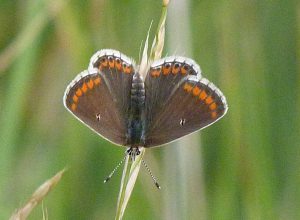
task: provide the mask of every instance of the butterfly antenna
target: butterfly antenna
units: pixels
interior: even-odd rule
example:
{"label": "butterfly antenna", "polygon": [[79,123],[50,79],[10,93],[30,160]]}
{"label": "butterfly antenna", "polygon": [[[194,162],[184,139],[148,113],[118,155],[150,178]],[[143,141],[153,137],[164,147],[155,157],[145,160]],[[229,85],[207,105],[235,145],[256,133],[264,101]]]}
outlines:
{"label": "butterfly antenna", "polygon": [[113,170],[109,175],[106,179],[105,177],[104,183],[108,182],[117,170],[122,164],[125,160],[127,156],[127,153],[124,157]]}
{"label": "butterfly antenna", "polygon": [[143,159],[142,161],[143,165],[144,165],[151,177],[154,182],[155,186],[159,189],[161,189],[161,187],[158,182],[157,180],[152,173],[149,167]]}

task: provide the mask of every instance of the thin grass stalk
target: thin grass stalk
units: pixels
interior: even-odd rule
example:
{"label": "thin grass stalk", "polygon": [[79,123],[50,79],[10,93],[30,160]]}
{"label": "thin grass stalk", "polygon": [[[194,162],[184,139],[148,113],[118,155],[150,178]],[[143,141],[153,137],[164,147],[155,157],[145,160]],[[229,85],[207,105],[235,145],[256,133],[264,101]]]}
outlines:
{"label": "thin grass stalk", "polygon": [[156,33],[155,38],[154,38],[150,53],[150,61],[156,60],[161,58],[162,53],[164,45],[165,31],[165,25],[167,14],[167,9],[169,1],[163,1],[161,18],[160,19]]}
{"label": "thin grass stalk", "polygon": [[[19,209],[11,216],[10,220],[23,220],[27,219],[31,212],[47,195],[56,185],[61,179],[66,170],[67,169],[64,169],[60,171],[54,176],[45,182],[36,190],[28,201],[23,207]],[[45,219],[45,214],[43,211],[43,219]]]}
{"label": "thin grass stalk", "polygon": [[116,216],[116,220],[122,219],[123,216],[128,202],[130,197],[139,172],[142,159],[145,153],[145,148],[140,148],[141,154],[133,161],[129,158],[131,157],[127,155],[124,166],[123,173],[121,181],[120,191],[118,200]]}
{"label": "thin grass stalk", "polygon": [[[129,155],[127,155],[124,166],[121,182],[117,207],[116,215],[115,219],[118,220],[122,219],[127,205],[131,195],[134,185],[136,181],[145,152],[145,148],[140,148],[141,153],[136,157],[134,161],[131,160]],[[165,30],[165,22],[167,14],[167,6],[169,1],[164,0],[162,7],[162,12],[156,35],[153,41],[150,53],[150,60],[147,59],[148,41],[149,32],[148,34],[144,49],[143,55],[141,63],[142,69],[143,69],[152,61],[161,57],[162,52],[164,44]]]}

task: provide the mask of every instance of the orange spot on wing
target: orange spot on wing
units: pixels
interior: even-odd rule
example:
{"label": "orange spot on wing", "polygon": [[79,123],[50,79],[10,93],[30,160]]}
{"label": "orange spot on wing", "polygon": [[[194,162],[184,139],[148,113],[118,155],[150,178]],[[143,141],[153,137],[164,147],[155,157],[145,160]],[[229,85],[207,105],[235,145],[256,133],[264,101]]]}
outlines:
{"label": "orange spot on wing", "polygon": [[94,79],[94,84],[96,85],[100,84],[101,80],[100,77],[96,77],[98,78]]}
{"label": "orange spot on wing", "polygon": [[156,68],[158,69],[152,69],[150,73],[152,77],[158,77],[160,74],[160,69]]}
{"label": "orange spot on wing", "polygon": [[199,97],[202,101],[203,100],[207,97],[207,93],[203,90],[200,94]]}
{"label": "orange spot on wing", "polygon": [[90,79],[90,80],[87,84],[89,89],[92,89],[94,85],[94,83],[92,79]]}
{"label": "orange spot on wing", "polygon": [[115,67],[114,66],[114,58],[112,57],[110,57],[108,61],[110,69],[111,68]]}
{"label": "orange spot on wing", "polygon": [[167,64],[163,66],[163,73],[164,75],[168,75],[170,73],[171,69],[171,65],[169,64]]}
{"label": "orange spot on wing", "polygon": [[122,66],[120,59],[117,59],[115,63],[116,67],[119,71],[121,70]]}
{"label": "orange spot on wing", "polygon": [[187,73],[188,67],[187,65],[183,65],[181,68],[181,74],[185,75]]}
{"label": "orange spot on wing", "polygon": [[209,105],[210,104],[214,101],[213,100],[211,96],[210,96],[205,99],[205,103]]}
{"label": "orange spot on wing", "polygon": [[194,96],[198,96],[200,94],[201,90],[198,86],[195,86],[193,89],[193,94]]}
{"label": "orange spot on wing", "polygon": [[100,70],[108,66],[108,61],[106,57],[102,57],[100,60],[100,64],[99,68]]}
{"label": "orange spot on wing", "polygon": [[156,70],[155,69],[151,69],[150,71],[150,75],[153,77],[156,76]]}
{"label": "orange spot on wing", "polygon": [[76,92],[76,94],[78,97],[82,96],[82,92],[80,88],[78,88]]}
{"label": "orange spot on wing", "polygon": [[212,112],[211,115],[211,116],[214,120],[217,116],[217,113],[216,112]]}
{"label": "orange spot on wing", "polygon": [[180,69],[180,65],[177,63],[176,62],[173,66],[172,70],[172,74],[177,74],[178,73]]}
{"label": "orange spot on wing", "polygon": [[183,89],[187,92],[191,92],[193,88],[193,86],[187,83],[185,83],[183,88],[185,88]]}
{"label": "orange spot on wing", "polygon": [[75,103],[78,102],[78,96],[74,95],[73,98],[72,98]]}
{"label": "orange spot on wing", "polygon": [[72,111],[75,111],[77,107],[77,105],[73,103],[71,106]]}
{"label": "orange spot on wing", "polygon": [[86,93],[88,89],[86,82],[85,84],[84,82],[81,88],[81,90],[84,92],[82,93]]}
{"label": "orange spot on wing", "polygon": [[216,103],[211,103],[213,104],[209,105],[209,107],[211,110],[215,110],[217,107]]}
{"label": "orange spot on wing", "polygon": [[130,74],[132,71],[132,67],[127,65],[126,66],[124,71],[126,74]]}

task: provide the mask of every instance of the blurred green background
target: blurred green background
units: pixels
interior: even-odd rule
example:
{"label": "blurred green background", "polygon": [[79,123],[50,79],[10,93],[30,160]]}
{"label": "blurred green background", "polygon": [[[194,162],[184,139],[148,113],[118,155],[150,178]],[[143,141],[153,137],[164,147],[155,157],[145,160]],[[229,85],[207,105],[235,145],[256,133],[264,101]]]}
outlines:
{"label": "blurred green background", "polygon": [[[191,57],[200,64],[205,77],[214,82],[223,92],[227,98],[229,110],[226,116],[217,123],[204,130],[168,146],[147,150],[145,159],[163,187],[158,191],[143,166],[123,219],[300,219],[300,95],[300,1],[260,1],[226,0],[215,1],[201,0],[171,0],[167,22],[165,55],[179,54]],[[7,219],[15,209],[23,205],[37,187],[67,165],[69,170],[60,182],[43,202],[50,219],[114,219],[122,170],[121,168],[108,184],[103,184],[103,179],[123,157],[125,148],[116,147],[96,135],[67,112],[62,103],[63,94],[67,85],[78,73],[87,68],[89,59],[94,52],[103,48],[115,48],[138,61],[140,44],[145,39],[149,25],[154,22],[149,36],[152,40],[160,16],[161,0],[134,1],[100,0],[81,1],[77,0],[30,0],[22,1],[0,0],[0,219]],[[40,204],[33,212],[29,219],[42,219],[42,208]]]}

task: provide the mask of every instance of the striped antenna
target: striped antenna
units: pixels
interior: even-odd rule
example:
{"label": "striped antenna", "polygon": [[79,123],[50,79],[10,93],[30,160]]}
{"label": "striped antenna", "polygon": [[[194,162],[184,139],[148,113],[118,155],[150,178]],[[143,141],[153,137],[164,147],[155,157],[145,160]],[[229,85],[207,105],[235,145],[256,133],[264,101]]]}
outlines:
{"label": "striped antenna", "polygon": [[104,183],[108,182],[117,170],[122,164],[125,160],[128,155],[127,153],[124,157],[117,165],[109,175],[109,176],[105,178]]}
{"label": "striped antenna", "polygon": [[150,175],[155,185],[158,189],[161,189],[161,187],[158,182],[157,180],[152,173],[149,167],[143,159],[142,158],[142,162],[145,167]]}

